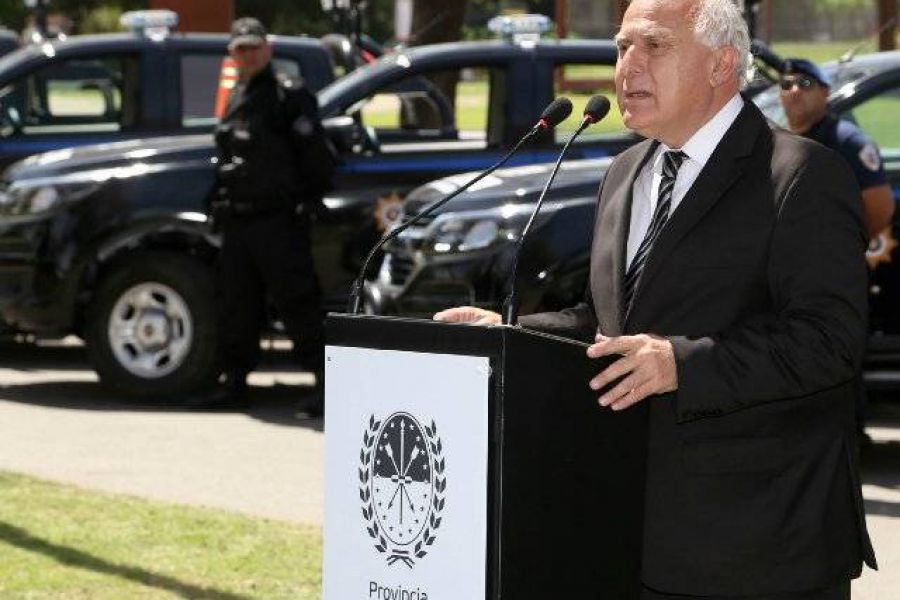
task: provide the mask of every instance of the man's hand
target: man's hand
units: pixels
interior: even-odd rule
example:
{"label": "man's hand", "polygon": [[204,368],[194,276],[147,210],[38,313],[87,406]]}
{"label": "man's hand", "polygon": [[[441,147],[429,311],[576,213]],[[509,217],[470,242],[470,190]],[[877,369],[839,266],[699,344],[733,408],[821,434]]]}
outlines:
{"label": "man's hand", "polygon": [[502,316],[498,313],[475,307],[467,306],[463,307],[457,307],[438,312],[433,316],[433,320],[451,323],[466,323],[478,325],[497,325],[502,323]]}
{"label": "man's hand", "polygon": [[668,340],[657,336],[645,335],[608,337],[598,334],[595,343],[587,349],[587,357],[594,358],[613,355],[622,356],[590,381],[590,388],[598,390],[623,376],[623,379],[599,398],[599,404],[617,411],[625,409],[652,395],[674,391],[678,388],[676,363],[672,346]]}

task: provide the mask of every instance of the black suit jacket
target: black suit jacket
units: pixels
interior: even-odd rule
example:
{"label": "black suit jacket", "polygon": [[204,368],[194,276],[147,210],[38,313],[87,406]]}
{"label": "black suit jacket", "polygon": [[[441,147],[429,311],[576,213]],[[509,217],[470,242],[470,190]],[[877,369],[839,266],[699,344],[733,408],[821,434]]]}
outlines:
{"label": "black suit jacket", "polygon": [[608,336],[649,333],[667,336],[674,346],[679,384],[677,392],[649,398],[649,441],[646,488],[643,580],[650,587],[669,592],[699,595],[749,595],[816,589],[859,575],[863,558],[874,568],[874,557],[866,529],[858,475],[853,457],[854,379],[865,351],[867,310],[865,248],[859,193],[851,172],[839,156],[817,144],[770,126],[749,100],[654,244],[628,315],[623,314],[622,293],[633,181],[658,144],[648,139],[616,158],[600,188],[586,302],[569,310],[522,317],[521,325],[589,341],[597,330]]}

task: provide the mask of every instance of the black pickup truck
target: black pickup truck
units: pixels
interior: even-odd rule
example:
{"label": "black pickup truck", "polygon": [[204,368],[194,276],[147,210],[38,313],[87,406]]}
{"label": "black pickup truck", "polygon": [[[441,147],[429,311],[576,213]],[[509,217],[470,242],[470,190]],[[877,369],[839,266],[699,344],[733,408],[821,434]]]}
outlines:
{"label": "black pickup truck", "polygon": [[[214,148],[210,134],[155,137],[48,152],[11,165],[0,181],[0,313],[10,327],[44,336],[74,333],[85,338],[90,358],[103,381],[127,392],[162,397],[191,391],[216,376],[214,298],[211,273],[219,242],[206,223],[205,209],[214,181]],[[485,168],[499,159],[533,123],[563,85],[584,88],[611,74],[616,57],[616,46],[608,40],[460,42],[398,51],[345,75],[317,93],[322,116],[340,154],[336,188],[325,200],[314,230],[314,250],[329,309],[342,308],[362,255],[398,215],[401,197],[416,185],[454,173]],[[632,144],[637,138],[620,127],[584,137],[572,153],[583,158],[609,156]],[[545,134],[510,163],[525,169],[554,160],[566,131]],[[186,125],[179,94],[174,95],[171,126]],[[186,76],[177,70],[167,75],[178,80]],[[578,95],[582,103],[592,92],[586,89]],[[167,43],[183,44],[173,35]]]}
{"label": "black pickup truck", "polygon": [[[543,166],[526,170],[508,169],[495,172],[495,185],[466,194],[399,236],[388,248],[378,278],[366,285],[366,307],[372,313],[423,317],[450,306],[468,304],[498,310],[506,295],[513,249],[551,170]],[[587,283],[591,236],[598,187],[611,159],[566,162],[536,221],[519,263],[517,287],[523,313],[558,309],[575,304],[583,295]],[[829,102],[830,111],[857,122],[880,146],[885,170],[896,200],[900,202],[900,50],[856,57],[852,60],[822,65],[835,82]],[[864,375],[869,389],[900,389],[900,237],[900,214],[895,211],[894,224],[872,242],[866,256],[870,269],[870,343]],[[411,216],[433,201],[453,190],[473,174],[432,182],[409,193],[405,210]],[[773,122],[785,124],[777,84],[754,95],[754,101]]]}
{"label": "black pickup truck", "polygon": [[[221,34],[181,33],[148,35],[136,30],[131,33],[76,36],[29,45],[0,57],[0,168],[28,155],[71,147],[133,139],[211,132],[215,122],[214,109],[222,59],[226,54],[228,35]],[[301,78],[312,90],[320,90],[335,79],[329,50],[318,39],[274,36],[274,67],[292,78]]]}

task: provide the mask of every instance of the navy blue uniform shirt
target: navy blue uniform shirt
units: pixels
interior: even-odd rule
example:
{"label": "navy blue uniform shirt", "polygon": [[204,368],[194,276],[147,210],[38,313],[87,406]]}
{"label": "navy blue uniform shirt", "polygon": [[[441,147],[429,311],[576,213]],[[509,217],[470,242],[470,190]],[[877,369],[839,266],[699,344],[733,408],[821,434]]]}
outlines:
{"label": "navy blue uniform shirt", "polygon": [[861,190],[881,185],[887,184],[887,181],[878,147],[858,126],[846,119],[840,119],[831,113],[827,115],[803,135],[820,143],[840,153],[851,167]]}

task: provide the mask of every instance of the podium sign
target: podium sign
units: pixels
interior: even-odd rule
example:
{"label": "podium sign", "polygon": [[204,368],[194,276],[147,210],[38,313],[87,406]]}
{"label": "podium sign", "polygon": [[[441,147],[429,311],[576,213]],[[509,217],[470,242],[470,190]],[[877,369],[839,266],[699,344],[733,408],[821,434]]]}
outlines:
{"label": "podium sign", "polygon": [[326,327],[325,509],[323,595],[324,600],[557,599],[637,600],[639,596],[647,416],[645,405],[619,413],[598,408],[596,394],[586,384],[607,362],[587,359],[583,343],[513,327],[483,327],[369,316],[331,315]]}
{"label": "podium sign", "polygon": [[484,598],[486,589],[487,539],[488,419],[490,368],[488,357],[336,346],[326,347],[327,410],[325,419],[326,443],[323,599],[330,600],[401,598],[412,600],[432,598]]}

